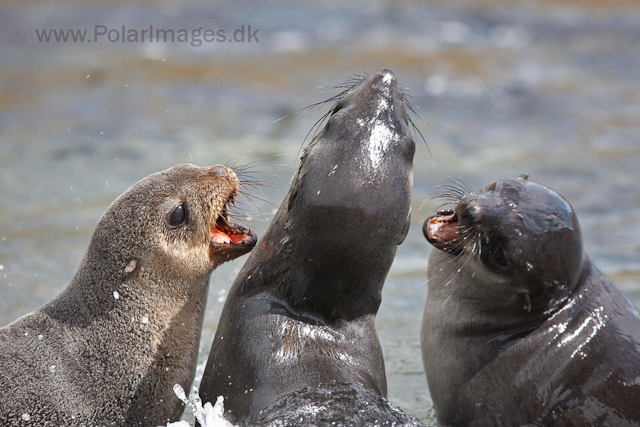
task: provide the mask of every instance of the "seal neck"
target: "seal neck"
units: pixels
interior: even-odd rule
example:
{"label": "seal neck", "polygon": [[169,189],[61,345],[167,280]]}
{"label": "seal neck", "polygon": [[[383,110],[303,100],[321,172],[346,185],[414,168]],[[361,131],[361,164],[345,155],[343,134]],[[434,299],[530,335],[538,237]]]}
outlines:
{"label": "seal neck", "polygon": [[342,251],[314,248],[314,242],[298,241],[306,237],[301,233],[289,234],[284,214],[279,211],[269,230],[255,248],[234,283],[234,291],[246,296],[267,291],[277,299],[285,302],[296,311],[303,312],[328,324],[344,320],[348,321],[368,315],[375,316],[381,303],[383,286],[397,246],[393,246],[391,253],[374,262],[365,254],[346,254]]}
{"label": "seal neck", "polygon": [[[110,398],[116,399],[126,394],[132,403],[128,410],[132,414],[130,419],[136,419],[144,414],[173,412],[175,419],[182,413],[183,406],[172,391],[173,384],[180,384],[186,391],[190,388],[195,375],[201,332],[206,306],[209,278],[205,277],[196,283],[180,283],[172,280],[161,282],[153,276],[152,271],[146,271],[144,275],[125,276],[121,273],[98,268],[100,264],[93,262],[88,252],[67,289],[39,310],[62,328],[73,329],[76,345],[69,349],[71,358],[89,366],[89,371],[93,371],[92,364],[98,364],[94,369],[102,374],[95,378],[96,384],[106,395],[113,394]],[[161,407],[157,410],[150,406],[133,407],[138,404],[153,405]],[[167,420],[156,420],[154,425],[163,423]],[[90,359],[85,358],[87,354],[95,355]],[[132,372],[142,373],[133,377]],[[189,292],[183,292],[188,284]]]}

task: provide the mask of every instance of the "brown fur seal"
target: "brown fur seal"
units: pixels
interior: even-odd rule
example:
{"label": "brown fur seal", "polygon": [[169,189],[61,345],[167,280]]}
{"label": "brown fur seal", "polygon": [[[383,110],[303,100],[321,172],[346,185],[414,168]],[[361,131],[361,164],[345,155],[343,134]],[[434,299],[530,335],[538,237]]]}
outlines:
{"label": "brown fur seal", "polygon": [[256,236],[242,227],[228,225],[226,207],[232,204],[239,188],[238,178],[232,170],[222,166],[200,168],[193,165],[179,165],[147,177],[133,185],[112,204],[97,224],[88,249],[76,274],[66,289],[50,303],[0,329],[0,425],[89,425],[154,426],[178,419],[184,406],[171,389],[176,382],[188,390],[194,378],[210,273],[219,265],[250,251],[256,242]]}
{"label": "brown fur seal", "polygon": [[495,182],[474,195],[457,188],[449,188],[446,196],[456,201],[455,209],[439,212],[426,221],[423,229],[426,237],[435,246],[429,262],[429,288],[422,329],[423,360],[436,413],[440,424],[456,426],[640,426],[640,318],[636,309],[589,259],[584,252],[578,220],[569,202],[552,190],[523,178]]}
{"label": "brown fur seal", "polygon": [[[237,423],[292,425],[359,425],[377,420],[380,425],[399,425],[408,421],[391,408],[384,398],[387,390],[383,357],[375,327],[375,317],[381,302],[381,291],[399,244],[404,240],[409,226],[415,143],[410,131],[404,96],[392,71],[384,71],[358,79],[346,88],[330,111],[327,125],[305,150],[289,191],[264,237],[249,258],[233,284],[225,304],[200,388],[200,394],[205,401],[214,401],[218,395],[224,396],[226,417]],[[372,405],[370,417],[357,418],[353,412],[339,409],[366,407],[366,400]],[[321,408],[323,413],[315,413],[313,408]]]}

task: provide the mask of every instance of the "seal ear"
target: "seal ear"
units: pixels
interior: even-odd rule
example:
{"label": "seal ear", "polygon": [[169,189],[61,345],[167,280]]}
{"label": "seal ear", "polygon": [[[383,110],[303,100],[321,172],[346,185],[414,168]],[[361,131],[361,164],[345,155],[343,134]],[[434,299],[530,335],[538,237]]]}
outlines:
{"label": "seal ear", "polygon": [[523,173],[525,174],[521,174],[518,178],[518,179],[523,181],[527,181],[529,177],[529,174],[527,173]]}

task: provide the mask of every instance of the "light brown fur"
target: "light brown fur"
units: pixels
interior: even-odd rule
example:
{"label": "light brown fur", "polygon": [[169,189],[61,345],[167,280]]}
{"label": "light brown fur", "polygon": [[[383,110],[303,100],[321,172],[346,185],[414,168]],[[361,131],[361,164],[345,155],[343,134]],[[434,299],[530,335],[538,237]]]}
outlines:
{"label": "light brown fur", "polygon": [[[238,189],[238,178],[229,168],[222,177],[211,168],[200,168],[193,165],[178,165],[167,170],[148,176],[132,186],[110,206],[97,225],[88,249],[75,276],[67,288],[51,302],[0,330],[0,425],[101,425],[154,426],[178,419],[183,411],[183,406],[171,389],[176,382],[189,391],[194,377],[210,274],[216,266],[243,253],[223,253],[210,246],[209,233],[227,201]],[[187,220],[183,226],[175,228],[168,225],[168,217],[180,201],[187,207]]]}

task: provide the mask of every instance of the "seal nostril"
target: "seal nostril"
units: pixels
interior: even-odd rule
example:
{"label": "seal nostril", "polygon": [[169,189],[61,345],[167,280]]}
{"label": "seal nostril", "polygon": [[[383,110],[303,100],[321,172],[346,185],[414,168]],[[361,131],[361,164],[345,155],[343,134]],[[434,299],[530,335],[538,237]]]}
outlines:
{"label": "seal nostril", "polygon": [[220,178],[224,178],[228,177],[227,171],[225,167],[219,166],[214,166],[209,169],[208,173],[213,176]]}

